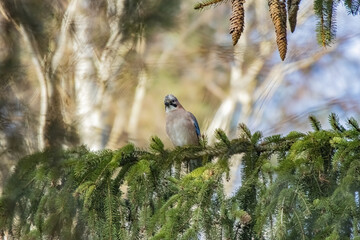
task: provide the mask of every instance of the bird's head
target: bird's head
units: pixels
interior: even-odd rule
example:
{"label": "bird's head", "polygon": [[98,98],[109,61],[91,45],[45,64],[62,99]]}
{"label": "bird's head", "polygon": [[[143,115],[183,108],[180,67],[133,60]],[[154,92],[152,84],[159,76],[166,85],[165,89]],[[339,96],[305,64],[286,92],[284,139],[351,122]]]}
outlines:
{"label": "bird's head", "polygon": [[169,112],[179,108],[182,107],[178,100],[174,95],[170,94],[166,96],[165,97],[164,101],[165,107],[166,112]]}

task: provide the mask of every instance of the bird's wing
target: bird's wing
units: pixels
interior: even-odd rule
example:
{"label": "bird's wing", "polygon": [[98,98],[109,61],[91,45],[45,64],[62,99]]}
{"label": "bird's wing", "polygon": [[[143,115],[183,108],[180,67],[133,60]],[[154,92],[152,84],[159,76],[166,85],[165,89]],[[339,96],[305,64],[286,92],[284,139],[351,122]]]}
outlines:
{"label": "bird's wing", "polygon": [[197,136],[200,137],[200,130],[199,125],[195,116],[190,112],[188,113],[190,114],[192,121],[193,119],[193,124],[194,124]]}

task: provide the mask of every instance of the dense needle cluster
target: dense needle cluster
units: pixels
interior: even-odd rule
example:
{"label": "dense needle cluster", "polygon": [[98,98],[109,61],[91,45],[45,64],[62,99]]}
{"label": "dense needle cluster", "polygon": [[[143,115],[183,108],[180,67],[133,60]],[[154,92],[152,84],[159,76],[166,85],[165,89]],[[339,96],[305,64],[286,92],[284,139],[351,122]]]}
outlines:
{"label": "dense needle cluster", "polygon": [[[360,177],[360,127],[354,119],[348,119],[346,128],[341,125],[336,115],[332,114],[329,119],[332,129],[324,131],[316,117],[309,117],[314,131],[306,133],[292,132],[285,136],[276,135],[264,138],[260,132],[251,133],[243,123],[239,127],[241,132],[237,139],[230,140],[221,129],[216,132],[217,142],[209,146],[204,138],[199,146],[179,147],[171,151],[166,149],[159,138],[153,137],[148,150],[138,149],[130,144],[114,151],[107,150],[92,152],[83,147],[70,150],[48,150],[25,157],[17,165],[15,171],[4,187],[3,194],[0,200],[0,233],[3,238],[30,239],[197,239],[200,234],[206,239],[348,239],[359,237],[360,205],[359,201]],[[230,157],[241,153],[241,186],[231,197],[224,194],[223,181],[229,177],[229,167]],[[181,163],[198,156],[204,162],[202,166],[187,174],[180,171]]]}

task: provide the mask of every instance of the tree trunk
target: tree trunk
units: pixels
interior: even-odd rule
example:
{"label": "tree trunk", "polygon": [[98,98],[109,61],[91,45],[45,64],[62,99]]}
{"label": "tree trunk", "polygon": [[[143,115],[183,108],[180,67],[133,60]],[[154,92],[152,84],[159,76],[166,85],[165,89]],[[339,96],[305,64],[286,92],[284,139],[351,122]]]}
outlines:
{"label": "tree trunk", "polygon": [[86,145],[92,150],[97,150],[103,148],[102,137],[102,132],[101,109],[98,101],[99,89],[101,89],[97,81],[97,76],[95,67],[93,46],[91,37],[93,29],[93,19],[90,15],[91,11],[91,1],[85,0],[80,0],[77,5],[77,12],[74,20],[75,22],[74,52],[76,53],[76,62],[74,79],[76,96],[76,113],[78,121],[78,126],[77,124],[81,142]]}

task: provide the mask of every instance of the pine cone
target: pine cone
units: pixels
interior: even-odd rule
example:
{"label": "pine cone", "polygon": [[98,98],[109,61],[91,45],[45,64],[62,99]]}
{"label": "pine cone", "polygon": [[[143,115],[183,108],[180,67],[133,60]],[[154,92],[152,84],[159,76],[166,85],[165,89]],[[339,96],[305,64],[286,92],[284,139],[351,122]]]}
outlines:
{"label": "pine cone", "polygon": [[294,32],[296,27],[297,19],[297,14],[299,9],[299,5],[301,0],[289,0],[287,1],[288,13],[288,18],[290,26],[291,32]]}
{"label": "pine cone", "polygon": [[232,39],[234,47],[237,43],[244,29],[244,9],[243,5],[245,1],[246,0],[232,0],[232,14],[230,20],[230,34],[232,34]]}
{"label": "pine cone", "polygon": [[286,55],[287,50],[286,19],[287,16],[286,11],[286,6],[284,1],[282,0],[269,0],[268,2],[270,14],[273,23],[275,27],[276,39],[277,44],[280,56],[282,60],[284,60]]}

